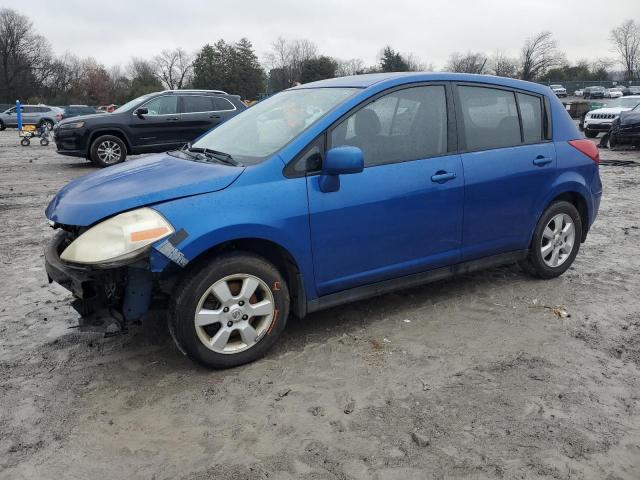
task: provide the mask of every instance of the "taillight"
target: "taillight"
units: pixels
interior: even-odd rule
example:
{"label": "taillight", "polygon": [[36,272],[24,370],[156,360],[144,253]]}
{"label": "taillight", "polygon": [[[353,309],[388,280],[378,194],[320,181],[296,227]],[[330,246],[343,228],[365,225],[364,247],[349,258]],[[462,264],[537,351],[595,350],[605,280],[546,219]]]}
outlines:
{"label": "taillight", "polygon": [[595,162],[598,166],[600,160],[599,151],[595,143],[587,139],[579,139],[567,142],[572,146]]}

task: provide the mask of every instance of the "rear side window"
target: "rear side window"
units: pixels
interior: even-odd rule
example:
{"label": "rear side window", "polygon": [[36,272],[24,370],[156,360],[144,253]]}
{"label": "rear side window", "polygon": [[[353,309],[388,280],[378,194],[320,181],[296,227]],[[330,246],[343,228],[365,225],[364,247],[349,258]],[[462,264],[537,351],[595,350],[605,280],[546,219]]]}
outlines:
{"label": "rear side window", "polygon": [[182,97],[183,103],[183,112],[188,113],[209,112],[214,110],[212,102],[212,97],[202,96],[195,96],[191,95]]}
{"label": "rear side window", "polygon": [[484,87],[459,86],[458,90],[460,99],[465,137],[467,150],[480,150],[513,146],[521,144],[521,137],[519,120],[514,92]]}
{"label": "rear side window", "polygon": [[214,105],[214,110],[217,111],[226,111],[235,110],[235,107],[228,99],[220,97],[213,97]]}
{"label": "rear side window", "polygon": [[518,102],[522,121],[524,143],[532,143],[541,142],[543,139],[543,115],[542,102],[540,97],[519,93],[517,93]]}
{"label": "rear side window", "polygon": [[331,147],[343,145],[356,146],[362,150],[366,167],[370,166],[425,158],[445,153],[447,149],[447,112],[445,87],[440,85],[409,88],[393,92],[377,99],[363,107],[336,126],[331,133]]}

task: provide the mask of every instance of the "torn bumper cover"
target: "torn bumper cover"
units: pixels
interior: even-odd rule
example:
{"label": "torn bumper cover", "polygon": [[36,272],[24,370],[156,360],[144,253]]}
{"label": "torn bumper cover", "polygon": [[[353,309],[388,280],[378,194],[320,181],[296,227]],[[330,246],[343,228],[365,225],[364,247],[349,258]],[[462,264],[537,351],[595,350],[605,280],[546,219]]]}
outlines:
{"label": "torn bumper cover", "polygon": [[103,269],[91,266],[71,265],[60,260],[60,254],[72,240],[72,234],[61,230],[45,248],[45,267],[50,284],[54,281],[73,293],[75,298],[71,305],[81,316],[80,327],[107,328],[116,321],[122,329],[129,321],[139,319],[150,308],[153,288],[153,275],[144,261],[138,261],[129,265]]}

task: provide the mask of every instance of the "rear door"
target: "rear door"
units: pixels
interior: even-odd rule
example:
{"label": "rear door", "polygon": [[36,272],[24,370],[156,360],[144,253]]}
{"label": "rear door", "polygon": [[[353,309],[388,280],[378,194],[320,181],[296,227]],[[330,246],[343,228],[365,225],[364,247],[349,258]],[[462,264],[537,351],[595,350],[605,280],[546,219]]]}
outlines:
{"label": "rear door", "polygon": [[37,124],[40,118],[39,107],[33,106],[22,106],[22,120],[23,124]]}
{"label": "rear door", "polygon": [[183,143],[179,124],[181,117],[177,95],[163,95],[152,99],[140,106],[148,109],[148,114],[141,116],[132,114],[130,118],[130,122],[129,126],[132,133],[134,145],[138,147],[158,149],[174,147]]}
{"label": "rear door", "polygon": [[358,146],[363,152],[365,167],[361,173],[340,176],[339,191],[327,193],[320,191],[318,175],[308,177],[308,195],[314,267],[318,292],[321,295],[456,263],[459,256],[464,185],[460,156],[452,151],[456,148],[448,142],[448,122],[453,113],[448,108],[445,85],[426,85],[400,89],[379,97],[362,107],[327,132],[328,148],[344,145]]}
{"label": "rear door", "polygon": [[487,86],[460,84],[457,88],[457,117],[466,187],[465,187],[462,259],[467,260],[527,248],[540,204],[554,182],[556,167],[556,150],[550,139],[550,129],[543,96],[529,93]]}
{"label": "rear door", "polygon": [[197,95],[181,95],[182,115],[180,123],[181,135],[184,143],[194,140],[220,122],[220,116],[214,110],[213,96]]}

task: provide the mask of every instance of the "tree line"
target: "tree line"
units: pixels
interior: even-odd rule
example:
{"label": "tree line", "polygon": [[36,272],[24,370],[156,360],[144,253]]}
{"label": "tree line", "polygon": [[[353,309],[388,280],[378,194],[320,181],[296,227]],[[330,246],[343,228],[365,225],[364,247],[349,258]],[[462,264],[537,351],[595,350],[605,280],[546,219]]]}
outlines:
{"label": "tree line", "polygon": [[[0,8],[0,103],[11,103],[18,99],[57,105],[77,103],[95,105],[115,103],[120,104],[143,94],[166,89],[196,88],[224,90],[250,100],[257,99],[262,92],[274,93],[298,83],[305,83],[328,78],[366,73],[403,71],[434,71],[434,65],[420,61],[414,55],[402,53],[387,45],[379,51],[377,64],[367,66],[360,58],[338,59],[321,53],[317,45],[307,39],[295,40],[277,39],[261,62],[247,37],[231,43],[222,39],[202,47],[199,51],[191,53],[181,48],[164,50],[151,58],[133,58],[124,66],[107,67],[93,58],[80,58],[70,52],[56,57],[47,39],[38,34],[28,17],[8,8]],[[496,75],[534,81],[593,80],[617,79],[630,81],[640,79],[640,25],[633,20],[628,20],[610,31],[609,39],[613,56],[609,58],[569,62],[550,32],[541,32],[526,39],[515,57],[500,51],[489,54],[482,52],[453,52],[444,67],[445,71]],[[616,65],[623,69],[615,72]]]}

